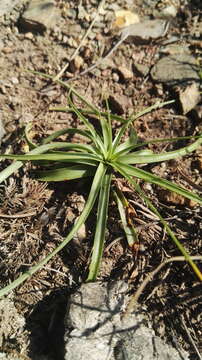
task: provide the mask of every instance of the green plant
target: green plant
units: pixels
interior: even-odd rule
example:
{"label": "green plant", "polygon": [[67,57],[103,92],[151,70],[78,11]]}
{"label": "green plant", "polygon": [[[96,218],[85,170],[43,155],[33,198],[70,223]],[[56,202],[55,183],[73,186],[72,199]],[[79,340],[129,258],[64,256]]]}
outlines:
{"label": "green plant", "polygon": [[[187,198],[202,204],[202,199],[197,195],[177,185],[139,168],[133,165],[159,162],[186,155],[198,148],[202,142],[201,135],[190,145],[174,151],[155,154],[148,150],[137,150],[142,146],[152,142],[163,141],[159,139],[142,144],[137,143],[137,136],[132,125],[133,121],[143,115],[153,110],[170,103],[156,104],[137,114],[132,116],[127,120],[110,114],[109,111],[100,113],[98,109],[90,104],[73,89],[71,88],[69,93],[68,100],[69,107],[62,111],[73,111],[85,126],[85,130],[70,128],[59,131],[44,139],[41,145],[34,144],[29,138],[29,128],[26,129],[26,137],[31,150],[27,155],[0,155],[2,159],[12,159],[17,160],[0,173],[0,182],[4,181],[11,174],[22,166],[25,161],[32,161],[46,165],[52,163],[50,169],[38,172],[38,179],[42,181],[58,181],[82,178],[88,176],[93,178],[89,195],[82,213],[70,232],[60,245],[44,259],[13,282],[0,291],[0,296],[5,294],[20,284],[43,266],[66,245],[70,242],[74,235],[86,220],[98,198],[97,213],[97,220],[90,266],[87,281],[94,281],[98,273],[104,245],[110,191],[111,185],[117,173],[127,180],[147,205],[159,218],[164,227],[182,254],[194,270],[200,280],[202,280],[202,275],[197,267],[165,221],[137,183],[135,178],[141,179],[177,193]],[[123,225],[129,244],[135,241],[136,233],[132,225],[127,223],[124,208],[125,198],[118,192],[114,192]],[[86,139],[86,143],[56,142],[53,141],[63,134],[80,134]],[[94,112],[101,126],[101,133],[96,129],[84,115],[88,112]],[[84,110],[77,109],[71,99],[72,92],[88,107]],[[123,123],[113,138],[112,121],[115,117]],[[126,131],[130,131],[128,138],[122,142],[122,138]],[[57,81],[61,84],[67,86],[63,81]]]}

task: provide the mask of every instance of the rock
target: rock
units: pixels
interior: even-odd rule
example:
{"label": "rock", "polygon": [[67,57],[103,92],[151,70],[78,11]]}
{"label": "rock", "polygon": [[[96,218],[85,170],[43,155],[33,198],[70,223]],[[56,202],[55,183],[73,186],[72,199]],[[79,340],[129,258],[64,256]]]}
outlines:
{"label": "rock", "polygon": [[65,321],[65,360],[81,360],[85,359],[92,360],[117,360],[121,359],[136,360],[144,359],[145,360],[167,360],[172,359],[179,360],[181,359],[188,360],[188,354],[183,351],[181,355],[172,347],[164,343],[159,337],[155,336],[154,331],[146,325],[148,321],[143,313],[139,311],[133,313],[128,316],[124,316],[124,312],[127,305],[128,298],[127,293],[128,287],[126,283],[122,281],[108,283],[103,283],[99,282],[83,284],[70,298]]}
{"label": "rock", "polygon": [[17,77],[12,77],[10,80],[13,85],[18,85],[19,83],[19,81]]}
{"label": "rock", "polygon": [[198,67],[195,58],[190,55],[184,54],[180,54],[176,55],[172,55],[164,57],[157,62],[153,67],[151,71],[151,75],[152,79],[158,82],[162,82],[171,85],[176,85],[182,83],[186,83],[195,80],[199,81]]}
{"label": "rock", "polygon": [[113,72],[112,74],[112,78],[114,80],[112,81],[119,82],[120,77],[119,77],[118,73]]}
{"label": "rock", "polygon": [[32,32],[27,32],[24,37],[25,39],[32,40],[34,39],[34,36]]}
{"label": "rock", "polygon": [[55,5],[53,1],[43,0],[31,0],[27,9],[23,14],[20,20],[20,23],[23,29],[27,31],[36,32],[42,32],[46,30],[46,29],[54,26],[56,21],[58,17],[58,13],[56,9]]}
{"label": "rock", "polygon": [[162,15],[166,17],[174,17],[172,18],[176,17],[178,11],[174,5],[170,5],[166,7],[162,10]]}
{"label": "rock", "polygon": [[19,333],[23,331],[23,328],[25,324],[25,319],[19,315],[12,299],[12,295],[9,295],[9,296],[5,298],[1,298],[0,303],[0,320],[1,318],[0,327],[0,348],[2,348],[3,342],[3,340],[11,339],[15,339],[19,334]]}
{"label": "rock", "polygon": [[73,71],[73,73],[79,70],[83,67],[84,63],[84,61],[82,57],[78,55],[76,55],[74,59],[70,62],[70,68],[72,73]]}
{"label": "rock", "polygon": [[0,3],[0,16],[2,16],[12,11],[13,8],[18,4],[19,4],[19,0],[1,0]]}
{"label": "rock", "polygon": [[87,235],[86,234],[86,228],[85,224],[82,224],[77,233],[76,234],[76,238],[80,241],[81,241],[85,239]]}
{"label": "rock", "polygon": [[128,80],[132,79],[133,77],[133,72],[131,70],[124,66],[119,66],[117,69],[121,76],[123,80],[127,81]]}
{"label": "rock", "polygon": [[121,32],[121,37],[122,39],[126,39],[130,41],[132,41],[135,39],[140,39],[144,41],[147,41],[151,39],[157,39],[165,36],[168,30],[169,26],[169,22],[161,19],[156,19],[152,20],[146,20],[124,27]]}
{"label": "rock", "polygon": [[179,99],[181,106],[183,115],[184,114],[186,114],[194,108],[200,101],[201,100],[201,96],[198,85],[195,83],[191,83],[193,84],[189,85],[184,89],[179,89]]}
{"label": "rock", "polygon": [[110,95],[108,99],[109,107],[111,111],[119,115],[122,115],[125,111],[126,108],[128,104],[128,100],[127,96],[123,95]]}
{"label": "rock", "polygon": [[2,48],[2,52],[5,54],[9,54],[13,52],[13,48],[8,46],[6,46]]}
{"label": "rock", "polygon": [[114,68],[115,66],[113,59],[107,58],[103,58],[103,60],[101,64],[99,66],[100,69],[103,70],[107,69],[108,68]]}
{"label": "rock", "polygon": [[150,73],[149,72],[150,69],[148,65],[141,64],[137,63],[133,63],[133,65],[138,74],[145,77],[146,76]]}
{"label": "rock", "polygon": [[189,50],[189,45],[185,44],[173,43],[175,44],[168,44],[160,49],[160,53],[162,53],[168,55],[178,55],[185,54],[190,55],[191,53],[190,48]]}

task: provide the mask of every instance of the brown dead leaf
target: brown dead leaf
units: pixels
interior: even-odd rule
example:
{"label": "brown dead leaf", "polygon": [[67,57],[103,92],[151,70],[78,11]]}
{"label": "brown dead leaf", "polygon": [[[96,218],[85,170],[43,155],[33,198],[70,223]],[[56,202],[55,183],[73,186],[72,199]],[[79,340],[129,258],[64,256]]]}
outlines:
{"label": "brown dead leaf", "polygon": [[170,191],[161,189],[159,192],[159,197],[162,202],[170,203],[170,204],[182,206],[183,205],[187,206],[191,208],[195,207],[197,204],[198,203],[194,201],[186,198],[181,195],[178,194]]}

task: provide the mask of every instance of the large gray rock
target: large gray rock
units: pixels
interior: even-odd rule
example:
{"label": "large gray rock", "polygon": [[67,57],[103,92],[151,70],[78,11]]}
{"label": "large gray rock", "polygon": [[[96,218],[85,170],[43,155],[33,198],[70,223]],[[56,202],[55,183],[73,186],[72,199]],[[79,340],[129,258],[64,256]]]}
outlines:
{"label": "large gray rock", "polygon": [[[25,320],[24,317],[19,314],[14,304],[12,292],[11,294],[10,292],[9,296],[1,298],[0,301],[0,348],[1,350],[3,346],[5,341],[11,341],[11,342],[17,338],[23,338],[23,333],[25,324]],[[0,351],[0,360],[19,360],[19,357],[11,354],[7,354],[3,352]]]}
{"label": "large gray rock", "polygon": [[190,55],[181,53],[183,54],[175,54],[164,57],[157,62],[153,67],[151,71],[151,75],[153,79],[158,82],[162,82],[168,85],[173,85],[182,83],[186,83],[192,81],[199,81],[199,69],[197,65],[196,59]]}
{"label": "large gray rock", "polygon": [[173,359],[178,360],[182,359],[186,360],[190,359],[185,352],[181,354],[175,349],[169,345],[164,343],[160,338],[155,336],[154,331],[148,327],[148,321],[143,314],[136,312],[128,316],[124,316],[124,312],[128,298],[126,294],[127,288],[126,283],[120,281],[112,284],[98,282],[94,283],[83,284],[79,290],[74,294],[70,298],[68,310],[65,322],[66,327],[65,340],[65,360],[122,360],[126,359],[131,360],[169,360]]}
{"label": "large gray rock", "polygon": [[59,14],[59,13],[56,8],[55,5],[54,1],[44,0],[30,0],[30,2],[27,9],[26,10],[22,15],[20,23],[22,28],[28,31],[32,31],[37,32],[45,31],[46,29],[54,26],[56,21],[58,20]]}

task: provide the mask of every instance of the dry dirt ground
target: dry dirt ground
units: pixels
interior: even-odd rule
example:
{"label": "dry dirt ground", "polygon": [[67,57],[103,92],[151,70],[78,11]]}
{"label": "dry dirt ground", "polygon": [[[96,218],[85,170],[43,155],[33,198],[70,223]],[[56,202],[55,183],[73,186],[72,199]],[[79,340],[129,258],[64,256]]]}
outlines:
{"label": "dry dirt ground", "polygon": [[[24,126],[31,121],[33,125],[33,139],[38,142],[46,135],[64,127],[81,125],[71,113],[49,111],[49,106],[66,105],[66,90],[26,71],[35,70],[55,76],[67,62],[73,52],[77,48],[97,9],[97,2],[92,0],[78,1],[59,1],[55,2],[58,10],[58,19],[53,27],[43,32],[24,30],[19,20],[26,4],[21,4],[1,18],[0,33],[0,114],[6,132],[1,145],[1,151],[18,152],[27,150],[23,136]],[[0,282],[3,287],[45,256],[60,243],[82,210],[90,187],[88,181],[84,181],[42,184],[33,178],[30,163],[23,168],[0,187],[1,208],[0,213]],[[94,230],[95,213],[86,224],[84,239],[76,239],[40,271],[14,291],[12,299],[19,314],[25,318],[25,326],[20,334],[4,336],[2,351],[9,353],[21,353],[22,358],[34,358],[34,354],[50,354],[54,360],[63,358],[54,349],[60,340],[62,348],[63,321],[67,296],[86,278]],[[177,92],[164,85],[153,82],[148,71],[146,75],[136,71],[135,63],[139,63],[149,70],[159,57],[161,41],[145,43],[122,44],[111,58],[111,63],[73,81],[73,86],[91,102],[103,109],[102,95],[107,92],[111,97],[110,110],[125,117],[133,111],[137,112],[159,101],[177,99]],[[188,350],[191,359],[197,359],[197,355],[189,336],[191,336],[199,352],[202,348],[201,312],[202,308],[201,285],[186,263],[180,262],[167,266],[149,283],[139,301],[151,318],[156,333],[177,346]],[[180,255],[174,245],[164,232],[162,226],[145,208],[143,203],[127,185],[122,183],[125,195],[135,210],[134,221],[138,229],[140,245],[138,252],[129,249],[118,219],[117,208],[111,198],[106,245],[99,280],[124,279],[129,282],[132,293],[136,290],[147,274],[169,256]],[[67,81],[70,76],[89,66],[98,59],[103,48],[109,49],[113,43],[110,28],[116,10],[120,8],[131,9],[143,16],[153,16],[160,9],[174,3],[178,11],[171,23],[168,35],[177,36],[177,46],[188,45],[194,57],[201,61],[201,43],[196,31],[202,6],[199,1],[136,1],[118,1],[114,4],[106,0],[106,11],[90,33],[80,51],[81,63],[72,62],[62,78]],[[200,207],[177,197],[172,197],[155,186],[140,183],[191,255],[202,254],[201,222],[202,216]],[[195,135],[199,134],[201,125],[200,104],[187,114],[182,114],[178,101],[173,105],[167,106],[140,118],[134,125],[140,140]],[[183,159],[146,166],[144,168],[199,194],[202,189],[200,176],[201,166],[201,149]],[[170,150],[186,145],[184,140],[173,143],[164,143],[151,146],[155,151]],[[130,71],[129,79],[117,69],[121,65]],[[0,166],[2,170],[9,161],[3,161]],[[85,10],[83,15],[81,4]]]}

